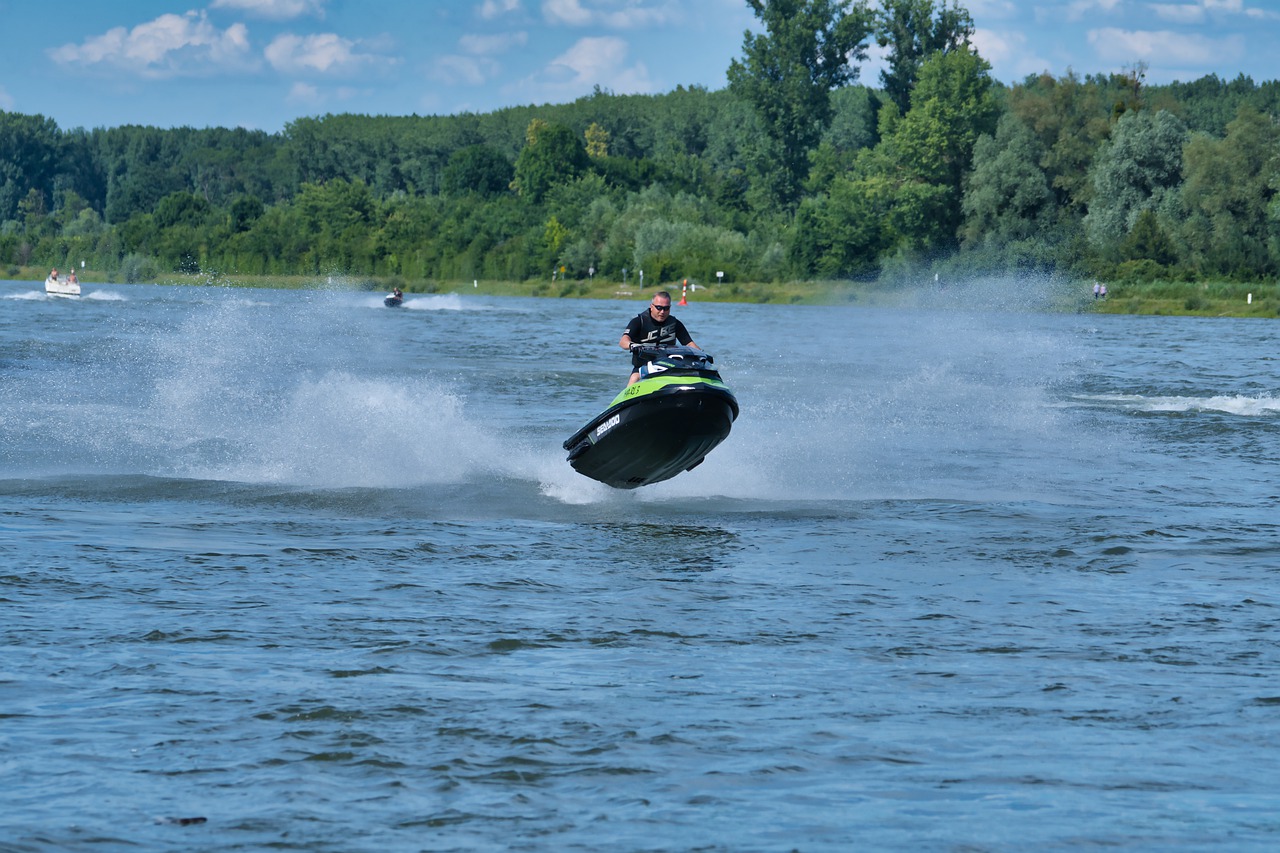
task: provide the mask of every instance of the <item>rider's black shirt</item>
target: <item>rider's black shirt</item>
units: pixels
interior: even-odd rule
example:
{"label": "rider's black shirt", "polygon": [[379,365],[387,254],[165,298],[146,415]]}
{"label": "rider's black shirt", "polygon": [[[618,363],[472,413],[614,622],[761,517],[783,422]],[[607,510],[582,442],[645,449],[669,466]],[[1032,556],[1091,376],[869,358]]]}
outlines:
{"label": "rider's black shirt", "polygon": [[[630,321],[625,331],[632,343],[640,343],[660,346],[687,345],[693,340],[681,321],[669,315],[666,321],[660,324],[652,318],[651,312],[647,309]],[[639,367],[646,362],[638,353],[632,352],[633,367]]]}

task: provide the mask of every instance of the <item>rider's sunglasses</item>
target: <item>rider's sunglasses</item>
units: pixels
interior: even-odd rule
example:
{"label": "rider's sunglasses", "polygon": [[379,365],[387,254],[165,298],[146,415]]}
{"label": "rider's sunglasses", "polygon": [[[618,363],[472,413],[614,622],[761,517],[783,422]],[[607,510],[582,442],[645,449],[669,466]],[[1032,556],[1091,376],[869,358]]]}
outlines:
{"label": "rider's sunglasses", "polygon": [[670,311],[670,305],[661,305],[653,304],[652,307],[657,311]]}

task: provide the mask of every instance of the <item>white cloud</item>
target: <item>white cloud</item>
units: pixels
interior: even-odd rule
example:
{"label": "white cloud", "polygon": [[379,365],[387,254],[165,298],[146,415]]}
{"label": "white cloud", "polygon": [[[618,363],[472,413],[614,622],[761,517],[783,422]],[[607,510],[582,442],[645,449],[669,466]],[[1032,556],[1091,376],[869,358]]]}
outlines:
{"label": "white cloud", "polygon": [[284,73],[339,73],[350,72],[382,62],[398,62],[393,58],[380,56],[372,53],[357,53],[355,42],[332,33],[301,36],[287,32],[275,38],[264,51],[267,60],[273,68]]}
{"label": "white cloud", "polygon": [[1067,9],[1067,20],[1077,21],[1096,13],[1108,13],[1116,11],[1123,0],[1072,0]]}
{"label": "white cloud", "polygon": [[1130,62],[1136,60],[1158,60],[1161,66],[1191,65],[1211,65],[1225,56],[1244,56],[1245,46],[1243,36],[1231,36],[1219,39],[1167,31],[1135,31],[1112,28],[1090,30],[1087,37],[1099,58],[1112,63]]}
{"label": "white cloud", "polygon": [[257,62],[251,59],[247,28],[239,22],[222,31],[208,21],[206,13],[202,11],[182,15],[166,14],[130,29],[116,27],[101,35],[89,38],[82,45],[67,44],[49,51],[49,56],[61,65],[105,66],[153,78],[206,74],[215,70],[255,68]]}
{"label": "white cloud", "polygon": [[628,68],[624,66],[629,47],[624,40],[613,37],[590,37],[581,39],[571,48],[549,63],[540,76],[547,83],[567,93],[584,93],[595,86],[620,93],[652,92],[653,86],[643,62]]}
{"label": "white cloud", "polygon": [[1202,22],[1212,15],[1218,16],[1239,15],[1255,19],[1280,19],[1280,12],[1254,7],[1246,7],[1243,0],[1193,0],[1193,2],[1173,3],[1149,3],[1148,7],[1161,19],[1180,24],[1193,24]]}
{"label": "white cloud", "polygon": [[12,111],[15,105],[15,102],[12,96],[7,92],[3,86],[0,86],[0,109]]}
{"label": "white cloud", "polygon": [[591,23],[591,13],[582,7],[580,0],[544,0],[542,8],[544,17],[551,23],[560,23],[575,26],[584,26]]}
{"label": "white cloud", "polygon": [[479,86],[496,76],[500,70],[500,64],[489,58],[451,55],[435,58],[427,75],[431,79],[449,85],[457,85],[461,84]]}
{"label": "white cloud", "polygon": [[1013,19],[1018,15],[1019,9],[1018,4],[1012,0],[970,0],[965,5],[971,16],[976,20],[987,21],[993,19]]}
{"label": "white cloud", "polygon": [[520,0],[484,0],[478,12],[481,18],[487,20],[491,20],[506,14],[519,11],[521,4]]}
{"label": "white cloud", "polygon": [[498,76],[502,66],[491,56],[503,56],[513,49],[527,44],[529,37],[526,31],[488,35],[466,35],[459,38],[458,46],[465,55],[449,54],[435,57],[426,73],[429,79],[448,85],[480,86]]}
{"label": "white cloud", "polygon": [[459,38],[459,47],[465,52],[472,55],[497,55],[502,54],[514,48],[526,45],[528,41],[528,32],[513,32],[509,33],[490,35],[467,35]]}
{"label": "white cloud", "polygon": [[542,7],[543,16],[549,23],[580,27],[587,26],[601,26],[617,29],[631,29],[672,23],[680,18],[680,14],[674,4],[667,0],[655,3],[648,0],[543,0]]}
{"label": "white cloud", "polygon": [[371,95],[369,91],[347,86],[340,86],[326,90],[311,84],[303,82],[295,82],[291,87],[289,92],[285,99],[286,103],[305,106],[309,109],[316,109],[332,102],[348,102]]}
{"label": "white cloud", "polygon": [[209,8],[226,9],[245,12],[253,16],[273,20],[288,20],[312,14],[323,18],[325,0],[213,0]]}
{"label": "white cloud", "polygon": [[1020,32],[1004,32],[980,28],[976,28],[971,40],[978,53],[992,65],[993,75],[1008,82],[1019,80],[1031,74],[1038,74],[1049,69],[1051,65],[1049,61],[1034,54],[1029,47],[1026,35]]}
{"label": "white cloud", "polygon": [[980,55],[994,66],[1000,65],[1009,61],[1014,58],[1025,49],[1027,40],[1024,34],[1014,32],[1009,34],[983,28],[976,28],[970,40]]}
{"label": "white cloud", "polygon": [[1205,16],[1204,6],[1196,4],[1150,4],[1149,7],[1158,18],[1177,24],[1192,24],[1202,22]]}
{"label": "white cloud", "polygon": [[286,100],[291,103],[312,104],[318,104],[321,100],[317,87],[308,83],[300,82],[295,82],[291,88]]}
{"label": "white cloud", "polygon": [[1263,19],[1276,20],[1280,19],[1280,11],[1252,6],[1246,7],[1243,0],[1200,0],[1206,10],[1211,13],[1221,12],[1229,14],[1242,14],[1247,17],[1255,19]]}

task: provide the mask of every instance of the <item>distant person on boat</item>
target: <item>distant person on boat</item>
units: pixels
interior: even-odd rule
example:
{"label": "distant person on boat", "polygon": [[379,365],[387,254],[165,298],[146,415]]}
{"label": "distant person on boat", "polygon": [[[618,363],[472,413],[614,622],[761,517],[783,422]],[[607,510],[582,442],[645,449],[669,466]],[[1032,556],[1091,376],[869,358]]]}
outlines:
{"label": "distant person on boat", "polygon": [[78,277],[73,269],[68,275],[68,284],[78,284]]}
{"label": "distant person on boat", "polygon": [[58,279],[59,274],[57,269],[53,268],[49,276],[49,279],[56,282]]}
{"label": "distant person on boat", "polygon": [[403,298],[403,293],[400,288],[396,287],[397,288],[393,288],[393,297],[399,299]]}
{"label": "distant person on boat", "polygon": [[671,314],[672,297],[668,291],[657,291],[646,309],[630,321],[619,342],[620,348],[632,351],[632,372],[628,381],[629,386],[640,379],[639,369],[646,362],[642,355],[631,348],[635,344],[663,346],[683,345],[698,348],[683,323]]}

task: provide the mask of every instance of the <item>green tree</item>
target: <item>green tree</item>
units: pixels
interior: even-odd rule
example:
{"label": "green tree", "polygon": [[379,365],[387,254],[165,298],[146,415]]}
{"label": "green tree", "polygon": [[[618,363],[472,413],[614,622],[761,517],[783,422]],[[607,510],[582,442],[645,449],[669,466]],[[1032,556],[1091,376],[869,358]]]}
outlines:
{"label": "green tree", "polygon": [[797,203],[809,164],[809,152],[818,144],[832,117],[830,90],[856,80],[859,69],[853,64],[865,60],[872,15],[865,3],[854,5],[848,0],[747,0],[757,17],[765,24],[765,34],[744,33],[743,60],[733,60],[727,72],[731,90],[754,109],[769,143],[756,150],[754,161],[760,175],[777,174],[772,194],[786,208]]}
{"label": "green tree", "polygon": [[322,185],[304,184],[295,203],[303,238],[307,243],[308,272],[317,273],[330,269],[352,273],[367,272],[374,259],[371,236],[376,224],[377,203],[367,185],[361,181],[350,182],[336,178]]}
{"label": "green tree", "polygon": [[911,107],[911,95],[924,60],[934,53],[955,51],[967,46],[975,26],[967,10],[958,4],[948,6],[948,0],[935,4],[934,0],[884,0],[875,22],[877,45],[887,49],[887,66],[881,73],[881,82],[885,93],[901,113],[906,113]]}
{"label": "green tree", "polygon": [[586,153],[593,159],[603,158],[609,154],[609,132],[597,123],[593,121],[587,128],[584,134],[586,142]]}
{"label": "green tree", "polygon": [[535,119],[529,126],[528,141],[516,162],[513,186],[519,195],[534,203],[540,202],[548,190],[557,183],[569,181],[585,172],[589,166],[589,159],[582,143],[569,127],[562,124],[541,122]]}
{"label": "green tree", "polygon": [[459,195],[471,192],[485,197],[507,192],[513,177],[512,164],[502,153],[487,145],[471,145],[457,150],[451,155],[442,173],[440,183],[441,193],[448,195]]}
{"label": "green tree", "polygon": [[898,120],[892,107],[886,107],[882,146],[894,173],[901,176],[904,202],[925,203],[935,220],[923,215],[912,215],[902,229],[915,248],[933,251],[954,245],[962,219],[962,182],[971,167],[975,145],[983,134],[994,134],[1000,110],[993,92],[988,63],[971,50],[966,49],[932,54],[921,66],[919,79],[911,97],[911,109]]}
{"label": "green tree", "polygon": [[1091,177],[1095,189],[1093,202],[1085,219],[1085,226],[1090,240],[1095,247],[1114,250],[1123,242],[1144,210],[1150,209],[1167,221],[1178,219],[1178,194],[1182,181],[1183,146],[1188,136],[1182,122],[1166,110],[1126,112],[1117,122],[1113,135],[1095,161]]}
{"label": "green tree", "polygon": [[1161,226],[1155,212],[1150,209],[1145,209],[1139,214],[1133,228],[1123,243],[1122,253],[1125,260],[1149,260],[1164,266],[1172,265],[1177,261],[1176,250],[1173,243]]}
{"label": "green tree", "polygon": [[17,213],[23,224],[24,229],[30,234],[37,235],[45,231],[47,226],[50,222],[45,196],[39,189],[32,187],[24,198],[17,204]]}
{"label": "green tree", "polygon": [[1002,245],[1044,233],[1052,219],[1054,198],[1046,176],[1039,164],[1044,154],[1037,136],[1015,115],[1009,112],[1000,118],[995,136],[982,135],[974,147],[973,169],[967,178],[962,203],[964,218],[962,237],[965,244],[984,243]]}
{"label": "green tree", "polygon": [[1057,206],[1074,218],[1083,218],[1094,193],[1089,173],[1095,158],[1112,131],[1111,106],[1117,96],[1114,79],[1104,77],[1080,78],[1072,72],[1059,79],[1046,74],[1028,78],[1009,93],[1009,107],[1039,138],[1043,152],[1040,162],[1055,193]]}
{"label": "green tree", "polygon": [[1272,241],[1280,235],[1280,223],[1275,217],[1280,191],[1280,130],[1271,117],[1246,104],[1238,109],[1236,118],[1227,125],[1225,138],[1216,139],[1206,134],[1194,134],[1185,148],[1185,180],[1180,197],[1186,217],[1181,233],[1196,266],[1205,272],[1237,276],[1276,275],[1278,258],[1272,252]]}
{"label": "green tree", "polygon": [[252,195],[241,195],[234,200],[228,212],[230,229],[232,233],[238,233],[246,231],[262,216],[265,211],[264,205],[260,199]]}
{"label": "green tree", "polygon": [[0,223],[15,218],[20,202],[25,201],[33,190],[42,196],[46,205],[52,200],[55,176],[59,167],[61,152],[61,141],[56,122],[40,115],[30,116],[0,111]]}
{"label": "green tree", "polygon": [[804,200],[798,210],[788,247],[788,258],[798,275],[825,278],[872,278],[880,269],[880,257],[896,248],[902,236],[895,226],[895,208],[900,211],[898,185],[880,174],[869,174],[856,178],[839,177],[833,181],[827,194]]}
{"label": "green tree", "polygon": [[108,161],[105,170],[108,176],[105,212],[105,218],[112,223],[122,222],[138,214],[151,212],[162,198],[171,193],[187,189],[186,183],[178,168],[173,136],[159,128],[149,127],[129,127],[105,140],[111,147],[106,153]]}
{"label": "green tree", "polygon": [[157,227],[163,229],[181,225],[196,227],[203,226],[212,209],[210,204],[202,197],[185,191],[179,191],[162,198],[154,212],[153,218]]}

